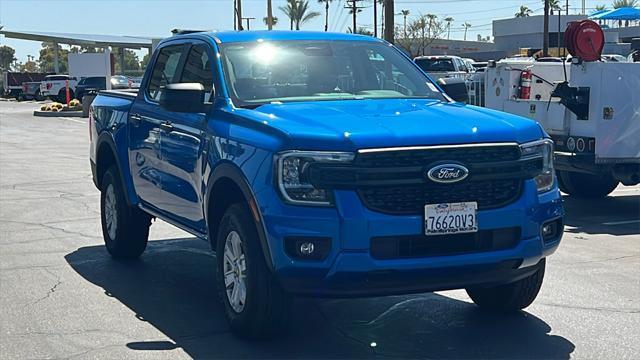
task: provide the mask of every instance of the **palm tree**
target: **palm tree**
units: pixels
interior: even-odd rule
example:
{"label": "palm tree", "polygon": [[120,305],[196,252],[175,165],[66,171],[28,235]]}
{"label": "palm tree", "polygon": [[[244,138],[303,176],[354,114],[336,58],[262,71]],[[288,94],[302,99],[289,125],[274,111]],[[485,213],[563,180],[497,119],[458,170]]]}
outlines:
{"label": "palm tree", "polygon": [[447,24],[447,39],[449,39],[450,35],[450,30],[451,24],[454,20],[454,18],[449,16],[450,17],[446,17],[444,20]]}
{"label": "palm tree", "polygon": [[472,27],[472,25],[470,23],[466,22],[463,24],[464,32],[464,40],[466,41],[467,36],[467,32],[468,28]]}
{"label": "palm tree", "polygon": [[403,16],[404,26],[404,36],[406,39],[407,35],[407,17],[410,13],[410,11],[408,10],[401,10],[401,13],[399,13]]}
{"label": "palm tree", "polygon": [[639,5],[638,0],[614,0],[612,4],[612,6],[614,9],[626,7],[636,7]]}
{"label": "palm tree", "polygon": [[300,30],[300,26],[310,20],[316,17],[322,15],[318,12],[314,11],[309,11],[309,5],[308,0],[287,0],[287,5],[278,8],[290,19],[290,29],[293,30],[294,26],[296,30]]}
{"label": "palm tree", "polygon": [[522,5],[519,10],[515,15],[516,18],[522,18],[529,17],[533,11],[529,8],[526,6]]}
{"label": "palm tree", "polygon": [[[271,25],[274,26],[277,24],[278,20],[278,18],[276,17],[272,17]],[[266,26],[267,24],[268,26],[268,17],[264,17],[263,20]]]}
{"label": "palm tree", "polygon": [[549,4],[550,15],[553,16],[554,14],[554,10],[556,10],[560,12],[562,9],[560,5],[559,0],[548,0]]}
{"label": "palm tree", "polygon": [[317,0],[320,4],[324,3],[325,11],[325,20],[324,31],[327,32],[328,30],[328,22],[329,10],[329,6],[332,1],[333,0]]}
{"label": "palm tree", "polygon": [[298,1],[294,0],[287,0],[287,5],[285,6],[280,6],[279,9],[281,11],[290,19],[290,30],[293,30],[294,24],[294,19],[296,18],[297,14]]}

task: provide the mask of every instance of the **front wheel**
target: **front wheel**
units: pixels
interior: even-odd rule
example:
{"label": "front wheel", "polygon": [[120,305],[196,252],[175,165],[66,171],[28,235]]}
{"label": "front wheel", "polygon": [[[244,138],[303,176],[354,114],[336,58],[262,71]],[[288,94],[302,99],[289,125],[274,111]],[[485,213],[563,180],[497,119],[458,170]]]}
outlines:
{"label": "front wheel", "polygon": [[283,291],[267,267],[259,241],[256,228],[246,205],[238,203],[230,206],[221,220],[216,239],[217,279],[218,292],[225,309],[225,314],[232,330],[236,335],[246,338],[262,338],[271,337],[285,330],[288,323],[291,297]]}
{"label": "front wheel", "polygon": [[132,207],[127,204],[124,193],[124,189],[122,184],[116,167],[112,166],[106,172],[103,178],[101,196],[101,219],[103,236],[106,248],[112,257],[118,259],[127,259],[139,257],[144,251],[147,244],[151,217],[136,207]]}
{"label": "front wheel", "polygon": [[599,175],[576,172],[558,171],[558,177],[560,190],[572,196],[583,198],[604,198],[614,190],[620,182],[614,178],[612,174],[608,173],[598,174]]}
{"label": "front wheel", "polygon": [[515,311],[523,309],[529,306],[536,298],[541,288],[545,272],[546,260],[544,259],[538,264],[538,268],[535,273],[521,280],[512,283],[491,287],[484,287],[470,288],[466,289],[467,293],[476,305],[482,308],[497,311]]}

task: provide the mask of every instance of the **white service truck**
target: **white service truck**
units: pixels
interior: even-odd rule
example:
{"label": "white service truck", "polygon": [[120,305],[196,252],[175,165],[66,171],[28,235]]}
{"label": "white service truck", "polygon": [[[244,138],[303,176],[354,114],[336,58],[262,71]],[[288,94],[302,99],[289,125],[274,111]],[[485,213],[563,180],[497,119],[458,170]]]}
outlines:
{"label": "white service truck", "polygon": [[508,59],[490,63],[486,71],[484,81],[484,106],[490,108],[528,117],[538,122],[550,135],[555,142],[556,169],[561,190],[573,196],[582,197],[605,197],[619,184],[632,185],[640,183],[640,63],[583,62],[575,57],[572,62],[538,62],[531,60]]}

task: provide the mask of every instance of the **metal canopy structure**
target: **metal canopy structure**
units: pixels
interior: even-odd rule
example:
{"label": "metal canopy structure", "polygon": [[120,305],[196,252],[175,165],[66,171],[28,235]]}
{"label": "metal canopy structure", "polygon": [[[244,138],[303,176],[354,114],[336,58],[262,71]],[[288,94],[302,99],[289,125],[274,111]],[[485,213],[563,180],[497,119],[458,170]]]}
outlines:
{"label": "metal canopy structure", "polygon": [[[89,34],[59,33],[51,32],[27,31],[12,31],[1,29],[0,33],[8,38],[54,43],[56,45],[61,44],[84,46],[89,46],[101,48],[115,47],[123,49],[141,49],[146,48],[151,50],[153,42],[151,38],[127,36],[122,36]],[[55,72],[59,73],[59,54],[55,45],[54,61]],[[124,50],[120,54],[122,63],[124,64]]]}
{"label": "metal canopy structure", "polygon": [[636,20],[640,20],[640,9],[636,8],[628,7],[609,10],[605,10],[599,11],[593,14],[589,17],[590,19],[605,20],[629,20],[631,21]]}

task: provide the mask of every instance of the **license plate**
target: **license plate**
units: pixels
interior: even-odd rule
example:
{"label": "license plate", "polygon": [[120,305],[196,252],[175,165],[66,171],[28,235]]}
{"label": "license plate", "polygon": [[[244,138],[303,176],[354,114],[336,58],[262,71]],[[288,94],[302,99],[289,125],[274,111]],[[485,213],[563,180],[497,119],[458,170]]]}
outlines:
{"label": "license plate", "polygon": [[438,235],[477,232],[478,228],[476,216],[477,202],[463,202],[459,203],[425,204],[425,235]]}

